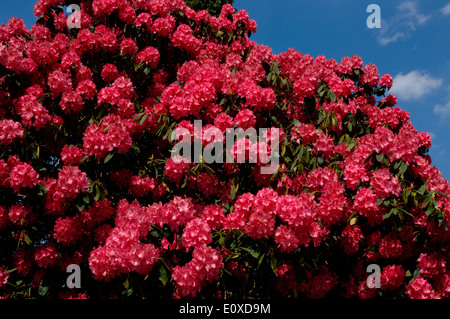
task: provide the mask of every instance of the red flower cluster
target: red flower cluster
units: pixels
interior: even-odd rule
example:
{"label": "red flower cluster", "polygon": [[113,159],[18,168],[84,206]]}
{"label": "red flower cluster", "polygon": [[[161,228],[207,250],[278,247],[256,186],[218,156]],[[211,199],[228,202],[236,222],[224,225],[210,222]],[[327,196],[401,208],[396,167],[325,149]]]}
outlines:
{"label": "red flower cluster", "polygon": [[[147,297],[164,295],[176,298],[220,296],[266,298],[274,296],[320,298],[331,296],[374,298],[378,296],[420,298],[450,298],[449,246],[450,186],[426,153],[432,144],[429,134],[415,130],[407,112],[396,106],[396,96],[386,94],[394,82],[389,74],[381,76],[375,64],[364,65],[359,56],[345,57],[339,62],[321,55],[315,58],[292,49],[275,56],[269,48],[248,39],[257,27],[244,10],[236,12],[231,5],[225,5],[217,18],[188,8],[183,0],[82,0],[79,27],[69,29],[58,0],[38,0],[34,13],[42,18],[28,30],[21,19],[14,18],[0,28],[0,247],[0,293],[3,297],[44,295],[66,298],[89,298],[109,289],[109,297],[126,296]],[[227,154],[238,161],[223,164],[201,161],[189,161],[183,156],[171,154],[176,144],[171,135],[179,127],[191,132],[190,141],[200,140],[203,151],[212,151],[211,144],[227,142],[210,131],[226,133],[230,129],[271,129],[255,141],[238,135]],[[93,277],[88,287],[73,293],[64,288],[67,264],[78,264]],[[280,165],[272,175],[261,175],[262,157],[254,158],[254,149],[265,149],[270,146]],[[381,265],[381,290],[368,288],[366,268],[370,264]],[[279,145],[262,140],[271,136],[279,128]],[[194,127],[195,119],[205,124],[200,132]]]}

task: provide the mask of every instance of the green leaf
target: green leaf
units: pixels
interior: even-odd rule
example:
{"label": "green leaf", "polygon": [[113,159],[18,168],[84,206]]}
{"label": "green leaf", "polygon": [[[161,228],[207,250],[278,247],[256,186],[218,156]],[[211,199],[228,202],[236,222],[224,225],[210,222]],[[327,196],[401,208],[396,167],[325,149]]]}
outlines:
{"label": "green leaf", "polygon": [[287,150],[286,145],[283,145],[281,153],[281,156],[284,156],[286,152],[286,148]]}
{"label": "green leaf", "polygon": [[135,116],[134,121],[135,122],[139,122],[146,113],[139,113],[139,114]]}
{"label": "green leaf", "polygon": [[252,249],[244,247],[240,247],[240,249],[245,251],[249,253],[253,258],[258,259],[260,254],[256,251]]}
{"label": "green leaf", "polygon": [[319,93],[323,92],[325,88],[325,84],[323,83],[319,85],[317,92]]}
{"label": "green leaf", "polygon": [[300,148],[298,155],[297,153],[297,158],[302,158],[305,150],[303,146]]}
{"label": "green leaf", "polygon": [[131,288],[126,291],[128,298],[130,296],[134,293],[134,289],[132,288]]}
{"label": "green leaf", "polygon": [[368,163],[376,154],[376,153],[374,150],[364,161],[364,163]]}
{"label": "green leaf", "polygon": [[135,66],[135,72],[141,68],[143,64],[142,62],[140,63],[136,63]]}
{"label": "green leaf", "polygon": [[37,194],[38,196],[42,196],[46,194],[47,192],[47,190],[45,186],[43,185],[45,184],[39,183],[38,184],[39,190]]}
{"label": "green leaf", "polygon": [[433,205],[431,203],[430,206],[429,204],[425,213],[426,216],[429,216],[433,213],[434,209]]}
{"label": "green leaf", "polygon": [[383,220],[387,219],[388,218],[392,215],[392,210],[391,210],[383,216]]}
{"label": "green leaf", "polygon": [[141,153],[140,152],[140,149],[138,145],[134,144],[132,144],[131,149],[137,154]]}
{"label": "green leaf", "polygon": [[87,204],[91,203],[90,202],[90,197],[87,195],[86,194],[83,198],[83,201]]}
{"label": "green leaf", "polygon": [[167,271],[166,270],[164,265],[163,264],[160,268],[160,272],[158,280],[159,279],[163,285],[164,286],[166,286],[168,279]]}
{"label": "green leaf", "polygon": [[272,271],[275,273],[273,274],[277,274],[277,270],[278,264],[276,258],[273,256],[272,256],[271,261],[271,265]]}
{"label": "green leaf", "polygon": [[413,218],[415,217],[415,216],[406,210],[402,209],[403,208],[398,208],[399,210],[400,211],[404,213]]}
{"label": "green leaf", "polygon": [[113,158],[114,154],[112,151],[111,153],[110,153],[106,156],[104,160],[104,164],[106,164]]}
{"label": "green leaf", "polygon": [[32,241],[28,235],[28,234],[25,233],[24,236],[24,240],[27,245],[29,245],[33,242]]}
{"label": "green leaf", "polygon": [[384,157],[382,154],[378,154],[376,157],[377,161],[380,163],[383,161]]}
{"label": "green leaf", "polygon": [[265,256],[265,253],[261,254],[261,255],[258,261],[257,268],[259,268]]}
{"label": "green leaf", "polygon": [[317,158],[313,157],[309,163],[309,165],[311,165],[313,170],[316,169],[318,164],[317,163]]}
{"label": "green leaf", "polygon": [[430,196],[426,198],[423,203],[424,206],[428,206],[431,202],[433,200],[431,196]]}
{"label": "green leaf", "polygon": [[147,119],[149,114],[147,113],[145,113],[145,114],[140,121],[140,125],[142,126],[146,119]]}
{"label": "green leaf", "polygon": [[331,116],[331,121],[332,127],[336,127],[338,125],[338,121],[335,115],[333,113]]}
{"label": "green leaf", "polygon": [[222,247],[224,247],[226,243],[226,235],[222,233],[221,235],[220,233],[219,241],[219,245]]}
{"label": "green leaf", "polygon": [[337,101],[336,94],[332,91],[330,90],[328,94],[328,95],[332,102],[336,102]]}
{"label": "green leaf", "polygon": [[85,206],[85,204],[83,203],[77,203],[76,206],[78,210],[79,212],[80,210],[80,212],[84,210]]}
{"label": "green leaf", "polygon": [[306,163],[309,163],[310,159],[310,152],[307,148],[305,155],[305,159]]}
{"label": "green leaf", "polygon": [[279,75],[280,72],[278,64],[273,64],[272,67],[272,72],[273,72],[277,75]]}
{"label": "green leaf", "polygon": [[38,144],[36,148],[33,152],[33,156],[35,159],[39,159],[40,155],[40,148]]}
{"label": "green leaf", "polygon": [[353,126],[351,122],[349,122],[347,126],[350,133],[351,131],[352,133],[353,127]]}
{"label": "green leaf", "polygon": [[188,182],[189,178],[187,175],[183,180],[183,181],[180,187],[183,189],[186,187]]}
{"label": "green leaf", "polygon": [[437,223],[438,221],[438,225],[440,228],[444,220],[445,214],[444,212],[440,211],[439,211],[436,217]]}
{"label": "green leaf", "polygon": [[39,288],[38,292],[40,296],[45,296],[47,293],[49,289],[49,287],[41,286],[39,286]]}
{"label": "green leaf", "polygon": [[398,209],[394,207],[394,208],[391,209],[391,214],[396,215],[398,214]]}
{"label": "green leaf", "polygon": [[230,199],[233,201],[235,198],[237,191],[239,187],[239,185],[237,185],[237,186],[233,184],[231,188],[230,195]]}
{"label": "green leaf", "polygon": [[[99,200],[101,196],[101,192],[100,188],[98,184],[96,184],[95,187],[95,194],[94,199],[96,202],[99,201]],[[84,210],[84,207],[83,208]]]}
{"label": "green leaf", "polygon": [[350,119],[350,123],[354,126],[358,125],[357,124],[357,122],[356,118],[352,115],[348,118]]}
{"label": "green leaf", "polygon": [[423,195],[424,195],[425,191],[426,193],[427,187],[426,185],[422,185],[417,192],[418,194]]}
{"label": "green leaf", "polygon": [[324,117],[324,112],[320,111],[319,112],[318,116],[318,120],[317,124],[319,124],[323,121],[325,116]]}
{"label": "green leaf", "polygon": [[123,283],[123,285],[125,289],[129,289],[129,282],[128,277]]}
{"label": "green leaf", "polygon": [[350,151],[355,147],[355,143],[352,141],[347,147],[347,151]]}
{"label": "green leaf", "polygon": [[5,270],[2,272],[7,273],[11,273],[17,270],[17,268],[14,268],[10,269],[5,271]]}
{"label": "green leaf", "polygon": [[399,172],[402,174],[403,174],[407,171],[408,167],[406,163],[402,162],[401,166],[400,164]]}

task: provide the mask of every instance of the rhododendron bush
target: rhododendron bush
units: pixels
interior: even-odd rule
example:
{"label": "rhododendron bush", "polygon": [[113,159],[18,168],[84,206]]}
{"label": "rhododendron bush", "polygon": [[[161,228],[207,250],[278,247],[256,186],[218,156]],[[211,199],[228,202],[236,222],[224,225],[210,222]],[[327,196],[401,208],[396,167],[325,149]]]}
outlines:
{"label": "rhododendron bush", "polygon": [[[0,295],[6,298],[334,298],[450,298],[449,244],[450,187],[427,154],[432,142],[429,134],[415,130],[407,112],[396,106],[396,96],[387,94],[393,83],[390,75],[380,75],[375,64],[365,64],[357,55],[337,61],[292,50],[276,55],[269,48],[248,39],[257,27],[244,10],[235,11],[231,5],[224,5],[218,18],[190,8],[181,0],[96,0],[70,1],[79,4],[78,26],[70,26],[63,1],[39,0],[34,7],[37,22],[29,30],[18,17],[0,27]],[[172,137],[177,128],[187,129],[207,147],[213,137],[195,133],[194,120],[201,120],[204,129],[267,128],[272,135],[278,129],[278,169],[272,174],[262,174],[263,161],[236,163],[181,162],[172,152],[178,142]],[[73,263],[81,267],[81,288],[68,289],[66,268]],[[369,288],[366,269],[371,264],[380,265],[381,288]],[[235,144],[234,151],[243,152],[252,145],[246,137]]]}

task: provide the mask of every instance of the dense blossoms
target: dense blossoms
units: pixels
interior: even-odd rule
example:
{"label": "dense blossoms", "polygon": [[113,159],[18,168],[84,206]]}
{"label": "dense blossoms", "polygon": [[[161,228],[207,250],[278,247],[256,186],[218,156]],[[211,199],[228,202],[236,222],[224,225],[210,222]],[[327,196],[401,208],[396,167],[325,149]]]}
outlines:
{"label": "dense blossoms", "polygon": [[[275,55],[270,48],[248,39],[257,28],[246,12],[225,4],[217,17],[187,7],[183,0],[82,0],[76,27],[71,27],[58,0],[39,0],[34,7],[38,22],[27,30],[22,19],[14,18],[0,28],[0,260],[0,293],[2,297],[88,298],[193,297],[270,298],[276,296],[295,298],[379,298],[450,298],[449,245],[450,187],[427,153],[431,145],[430,135],[416,130],[393,94],[387,94],[394,81],[389,74],[381,75],[375,64],[366,64],[356,55],[337,60],[300,53],[294,49]],[[66,267],[71,264],[81,265],[86,286],[72,291],[66,285]],[[367,265],[379,264],[381,288],[368,287]],[[261,173],[271,155],[279,159],[271,174]],[[174,152],[183,143],[192,146],[191,155]],[[248,132],[268,129],[254,140]],[[207,154],[219,160],[212,164],[205,160]],[[178,128],[187,134],[175,137]],[[257,151],[268,150],[259,157]]]}
{"label": "dense blossoms", "polygon": [[23,137],[23,130],[21,124],[12,120],[1,120],[0,123],[0,144],[7,145],[5,144],[10,144],[14,139]]}

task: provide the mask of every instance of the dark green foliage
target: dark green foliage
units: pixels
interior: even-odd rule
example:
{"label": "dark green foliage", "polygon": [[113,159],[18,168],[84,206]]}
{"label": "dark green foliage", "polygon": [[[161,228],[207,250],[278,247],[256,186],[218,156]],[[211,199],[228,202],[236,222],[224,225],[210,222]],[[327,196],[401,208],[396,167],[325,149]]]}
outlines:
{"label": "dark green foliage", "polygon": [[221,10],[222,6],[226,4],[230,4],[233,5],[234,0],[186,0],[186,4],[193,9],[197,11],[203,10],[207,10],[211,15],[216,16],[220,15]]}

